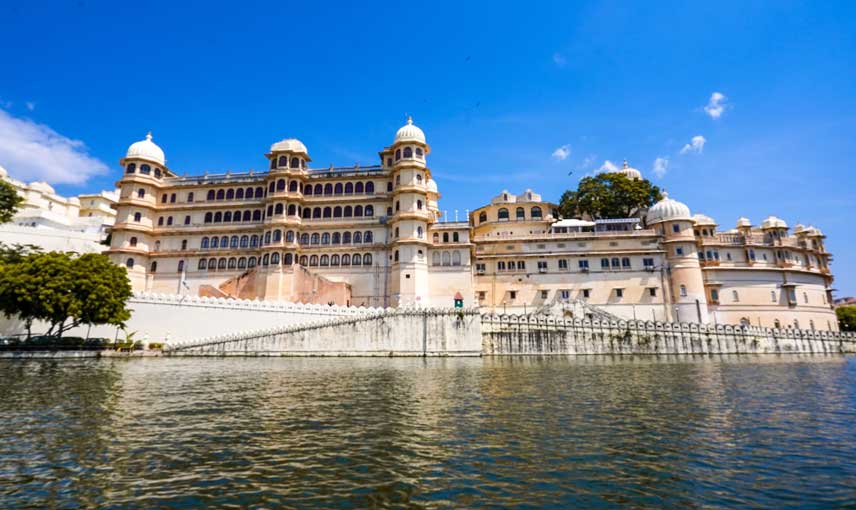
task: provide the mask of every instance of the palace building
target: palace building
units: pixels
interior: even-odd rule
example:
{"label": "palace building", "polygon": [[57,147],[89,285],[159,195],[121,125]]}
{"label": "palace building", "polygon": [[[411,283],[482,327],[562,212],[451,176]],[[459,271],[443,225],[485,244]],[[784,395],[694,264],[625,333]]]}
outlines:
{"label": "palace building", "polygon": [[[150,136],[131,145],[121,163],[124,175],[117,183],[120,193],[108,255],[126,268],[135,291],[366,306],[451,306],[456,298],[495,312],[585,315],[627,319],[725,323],[837,330],[831,295],[830,254],[824,250],[824,236],[817,228],[796,226],[791,233],[784,221],[771,216],[756,227],[742,217],[733,230],[719,231],[713,218],[691,213],[687,205],[667,197],[636,217],[589,221],[559,217],[558,207],[530,189],[518,195],[504,191],[460,222],[443,221],[438,204],[440,194],[427,162],[431,149],[422,130],[408,120],[372,166],[313,168],[307,146],[293,138],[274,143],[266,154],[268,171],[180,176],[167,167],[165,154]],[[634,180],[642,175],[626,163],[619,171]]]}

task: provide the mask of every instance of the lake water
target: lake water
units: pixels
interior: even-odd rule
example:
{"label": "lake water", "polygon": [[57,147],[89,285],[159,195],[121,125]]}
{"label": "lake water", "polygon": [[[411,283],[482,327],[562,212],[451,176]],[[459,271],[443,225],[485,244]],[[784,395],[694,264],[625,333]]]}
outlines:
{"label": "lake water", "polygon": [[573,508],[839,508],[856,506],[856,357],[748,357],[709,358],[637,358],[333,359],[166,359],[47,361],[0,361],[0,508]]}

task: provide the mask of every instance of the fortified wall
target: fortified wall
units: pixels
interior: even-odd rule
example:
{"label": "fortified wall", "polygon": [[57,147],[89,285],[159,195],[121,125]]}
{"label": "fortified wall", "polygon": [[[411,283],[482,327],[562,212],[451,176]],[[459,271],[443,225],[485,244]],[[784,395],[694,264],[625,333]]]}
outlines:
{"label": "fortified wall", "polygon": [[752,327],[687,323],[674,323],[634,321],[592,321],[577,319],[560,319],[544,317],[507,315],[482,315],[481,320],[483,340],[483,355],[536,355],[559,354],[599,355],[656,354],[753,354],[776,353],[856,353],[856,333]]}

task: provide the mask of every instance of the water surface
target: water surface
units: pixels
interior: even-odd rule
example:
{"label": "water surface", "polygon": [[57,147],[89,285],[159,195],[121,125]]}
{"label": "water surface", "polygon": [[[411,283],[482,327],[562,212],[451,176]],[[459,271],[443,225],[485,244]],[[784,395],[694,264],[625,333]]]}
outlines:
{"label": "water surface", "polygon": [[0,361],[0,508],[564,508],[852,508],[856,499],[856,357],[747,357],[710,358],[621,358],[583,357],[452,359],[181,359]]}

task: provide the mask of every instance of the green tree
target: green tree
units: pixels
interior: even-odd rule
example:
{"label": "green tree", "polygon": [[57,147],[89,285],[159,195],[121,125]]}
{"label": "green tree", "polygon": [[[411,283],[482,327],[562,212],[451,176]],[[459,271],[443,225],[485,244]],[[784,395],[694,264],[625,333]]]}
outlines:
{"label": "green tree", "polygon": [[11,184],[3,180],[0,180],[0,224],[9,222],[19,208],[24,199],[19,195]]}
{"label": "green tree", "polygon": [[112,324],[122,327],[130,315],[125,303],[133,294],[124,268],[112,264],[106,256],[98,254],[88,254],[81,256],[56,252],[29,254],[17,262],[4,264],[0,273],[0,311],[9,316],[19,316],[26,324],[29,337],[33,320],[41,320],[51,324],[47,334],[61,337],[64,332],[81,324]]}
{"label": "green tree", "polygon": [[604,173],[591,177],[585,177],[579,183],[577,190],[568,190],[560,198],[560,212],[564,218],[579,217],[588,217],[594,219],[631,217],[639,209],[649,207],[662,198],[661,190],[646,179],[633,180],[620,173]]}
{"label": "green tree", "polygon": [[856,306],[841,306],[836,309],[836,313],[839,324],[840,331],[846,331],[851,332],[856,331]]}
{"label": "green tree", "polygon": [[5,263],[7,264],[20,262],[29,254],[42,251],[40,247],[32,244],[24,244],[24,245],[17,243],[10,245],[0,242],[0,266]]}

